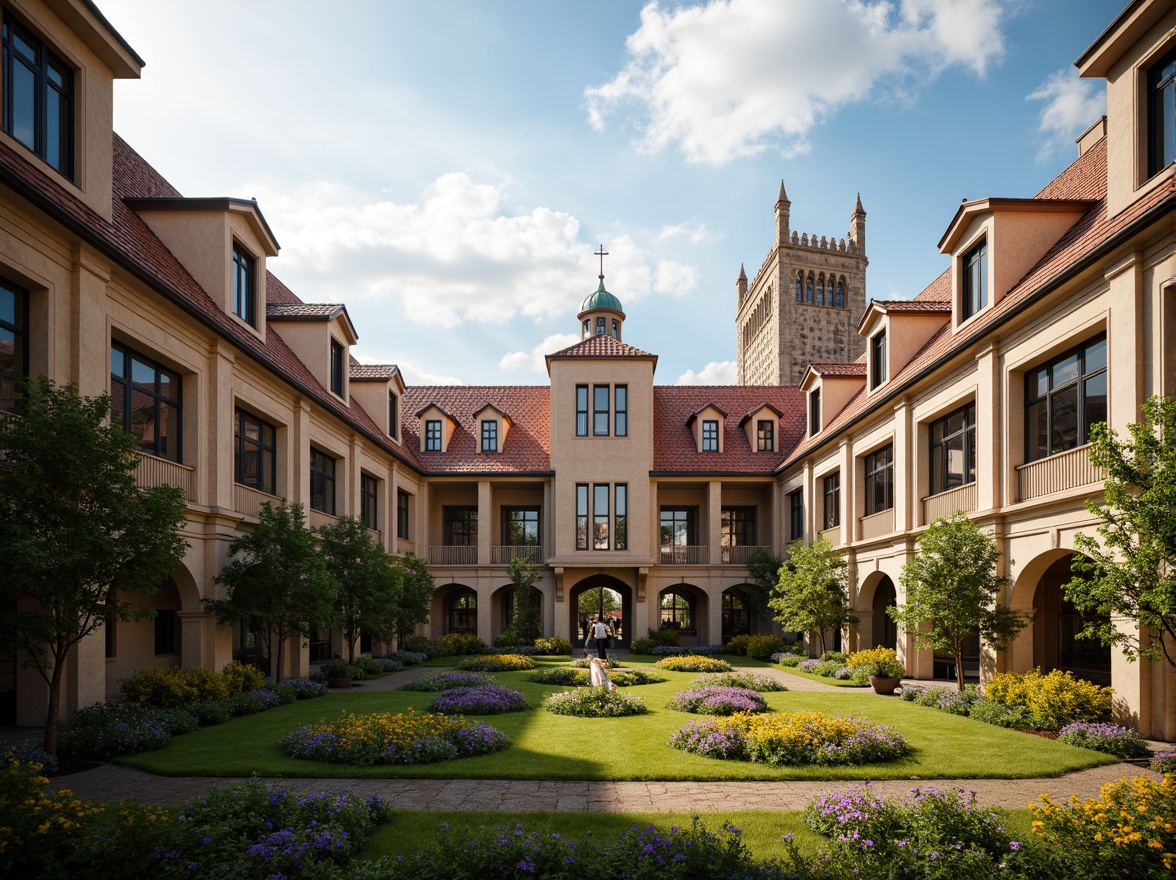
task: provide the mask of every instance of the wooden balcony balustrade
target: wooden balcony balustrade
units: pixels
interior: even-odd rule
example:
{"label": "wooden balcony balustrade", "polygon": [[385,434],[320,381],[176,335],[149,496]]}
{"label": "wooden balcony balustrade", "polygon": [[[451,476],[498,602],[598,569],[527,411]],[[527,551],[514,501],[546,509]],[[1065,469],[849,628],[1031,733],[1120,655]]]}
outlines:
{"label": "wooden balcony balustrade", "polygon": [[1019,500],[1026,501],[1061,491],[1104,482],[1106,472],[1090,463],[1087,444],[1040,460],[1017,466]]}
{"label": "wooden balcony balustrade", "polygon": [[924,523],[930,523],[939,519],[948,517],[960,510],[969,513],[976,509],[977,500],[976,483],[972,482],[937,494],[923,499],[924,512]]}

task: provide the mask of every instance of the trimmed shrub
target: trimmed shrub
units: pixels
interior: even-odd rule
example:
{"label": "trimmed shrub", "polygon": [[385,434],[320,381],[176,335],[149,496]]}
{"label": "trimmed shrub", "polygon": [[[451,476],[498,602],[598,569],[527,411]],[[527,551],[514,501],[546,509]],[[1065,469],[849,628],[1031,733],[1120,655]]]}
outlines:
{"label": "trimmed shrub", "polygon": [[585,687],[572,691],[559,692],[549,695],[544,701],[544,709],[555,714],[583,717],[621,717],[648,713],[648,709],[640,697],[618,691],[612,691],[602,688]]}
{"label": "trimmed shrub", "polygon": [[228,679],[202,667],[155,666],[138,670],[128,678],[120,679],[122,695],[128,701],[158,708],[176,708],[188,703],[216,700],[226,696]]}
{"label": "trimmed shrub", "polygon": [[1058,741],[1072,745],[1091,749],[1126,759],[1140,758],[1149,755],[1150,750],[1146,740],[1135,730],[1108,722],[1095,723],[1087,722],[1079,722],[1062,727],[1058,734]]}
{"label": "trimmed shrub", "polygon": [[72,760],[110,760],[111,758],[164,748],[170,740],[171,735],[189,732],[199,726],[195,716],[182,710],[174,709],[167,710],[123,701],[96,704],[80,709],[72,716],[68,725],[60,734],[58,744],[59,757]]}
{"label": "trimmed shrub", "polygon": [[400,686],[399,690],[403,690],[419,692],[438,692],[459,687],[471,687],[494,684],[496,680],[493,676],[478,672],[470,671],[448,671],[424,676],[414,681]]}
{"label": "trimmed shrub", "polygon": [[673,656],[664,658],[653,664],[658,668],[672,671],[687,672],[728,672],[732,670],[731,665],[725,661],[703,656],[687,655],[683,656]]}
{"label": "trimmed shrub", "polygon": [[497,685],[480,685],[482,686],[453,688],[441,692],[430,706],[430,711],[451,715],[476,714],[499,714],[530,709],[522,692]]}
{"label": "trimmed shrub", "polygon": [[199,726],[214,726],[227,722],[232,716],[230,701],[226,698],[221,700],[202,702],[189,704],[185,707],[185,711],[193,715],[197,719]]}
{"label": "trimmed shrub", "polygon": [[521,671],[535,669],[536,665],[535,661],[525,655],[503,654],[491,654],[482,656],[463,659],[457,665],[458,669],[463,670],[489,672],[510,671]]}
{"label": "trimmed shrub", "polygon": [[835,661],[840,665],[844,665],[847,658],[845,653],[838,651],[829,650],[822,654],[820,659],[825,662]]}
{"label": "trimmed shrub", "polygon": [[281,684],[294,690],[296,697],[300,700],[325,696],[329,690],[325,684],[308,679],[287,679]]}
{"label": "trimmed shrub", "polygon": [[831,659],[820,661],[807,671],[819,676],[831,678],[837,678],[837,673],[842,669],[846,670],[845,680],[849,678],[851,674],[842,660]]}
{"label": "trimmed shrub", "polygon": [[735,670],[724,673],[707,673],[698,676],[692,683],[695,687],[718,686],[745,688],[759,692],[780,692],[788,690],[785,686],[774,679],[764,675],[742,670]]}
{"label": "trimmed shrub", "polygon": [[[590,658],[581,656],[574,658],[571,662],[571,666],[578,669],[586,669],[590,668]],[[621,664],[616,660],[612,658],[606,658],[603,662],[606,668],[610,670],[614,669],[621,668]]]}
{"label": "trimmed shrub", "polygon": [[1034,722],[1028,711],[1021,707],[1012,707],[987,699],[980,699],[971,705],[968,715],[973,719],[996,726],[1014,729],[1029,729],[1034,727]]}
{"label": "trimmed shrub", "polygon": [[1055,731],[1066,725],[1079,721],[1096,722],[1109,720],[1112,703],[1112,688],[1098,686],[1076,678],[1068,672],[1057,669],[1043,675],[1039,669],[1024,673],[1001,672],[984,686],[984,697],[1008,706],[1024,708],[1032,717],[1035,727],[1046,730]]}
{"label": "trimmed shrub", "polygon": [[723,649],[728,653],[750,657],[761,660],[769,660],[774,653],[784,652],[785,644],[780,637],[773,635],[740,635],[731,639]]}
{"label": "trimmed shrub", "polygon": [[493,646],[496,648],[508,647],[518,645],[525,641],[520,635],[517,630],[510,626],[506,626],[493,640]]}
{"label": "trimmed shrub", "polygon": [[264,685],[265,675],[260,669],[255,666],[233,660],[223,668],[220,675],[224,683],[224,696],[233,696],[260,688]]}
{"label": "trimmed shrub", "polygon": [[656,644],[653,640],[645,637],[640,637],[632,641],[630,647],[630,653],[637,655],[653,655]]}
{"label": "trimmed shrub", "polygon": [[542,684],[562,686],[581,687],[587,686],[590,682],[589,670],[564,666],[544,669],[528,677],[528,680]]}
{"label": "trimmed shrub", "polygon": [[536,639],[534,645],[536,654],[546,656],[570,655],[573,651],[573,647],[570,641],[564,637],[554,636],[552,637],[541,637]]}
{"label": "trimmed shrub", "polygon": [[384,675],[385,671],[383,664],[373,659],[370,655],[360,655],[353,664],[362,670],[367,677]]}
{"label": "trimmed shrub", "polygon": [[486,643],[475,635],[467,633],[458,633],[454,632],[441,637],[440,642],[447,650],[449,655],[457,656],[482,654],[487,648]]}
{"label": "trimmed shrub", "polygon": [[398,650],[392,654],[390,659],[405,666],[411,666],[426,662],[429,658],[426,653],[407,650]]}
{"label": "trimmed shrub", "polygon": [[373,658],[375,662],[379,664],[385,673],[391,673],[400,671],[405,664],[403,664],[397,660],[385,657]]}
{"label": "trimmed shrub", "polygon": [[433,659],[437,657],[449,656],[449,649],[443,644],[439,642],[433,642],[422,636],[412,636],[405,640],[403,650],[413,653],[419,653],[425,655],[426,659]]}
{"label": "trimmed shrub", "polygon": [[772,656],[773,661],[784,667],[791,668],[799,667],[804,658],[800,655],[789,652],[783,652]]}
{"label": "trimmed shrub", "polygon": [[279,705],[284,705],[296,702],[298,698],[297,690],[285,683],[269,684],[266,689],[274,694],[278,699]]}

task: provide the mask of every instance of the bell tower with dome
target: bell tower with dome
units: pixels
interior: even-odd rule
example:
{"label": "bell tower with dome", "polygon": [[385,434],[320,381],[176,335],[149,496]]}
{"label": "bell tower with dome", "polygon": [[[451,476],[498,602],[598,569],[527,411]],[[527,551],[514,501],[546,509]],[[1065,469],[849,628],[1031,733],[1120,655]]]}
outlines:
{"label": "bell tower with dome", "polygon": [[610,336],[618,341],[622,340],[622,330],[625,316],[619,299],[604,288],[603,256],[608,255],[602,247],[594,254],[601,258],[601,265],[598,288],[583,300],[578,315],[581,326],[581,341],[593,336]]}

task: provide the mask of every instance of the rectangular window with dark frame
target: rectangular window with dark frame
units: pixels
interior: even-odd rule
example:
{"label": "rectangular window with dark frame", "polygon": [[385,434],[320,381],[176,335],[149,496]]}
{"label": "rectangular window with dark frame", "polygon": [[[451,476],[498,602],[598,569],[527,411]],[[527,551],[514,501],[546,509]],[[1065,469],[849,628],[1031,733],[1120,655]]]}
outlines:
{"label": "rectangular window with dark frame", "polygon": [[361,511],[361,520],[367,529],[379,530],[379,506],[378,502],[379,494],[379,479],[365,473],[361,473],[360,493]]}
{"label": "rectangular window with dark frame", "polygon": [[822,530],[826,530],[840,526],[840,472],[835,472],[823,479],[823,516],[822,520],[823,526]]}
{"label": "rectangular window with dark frame", "polygon": [[330,390],[339,397],[344,397],[344,382],[345,354],[343,345],[334,339],[330,340]]}
{"label": "rectangular window with dark frame", "polygon": [[19,23],[4,8],[2,28],[3,64],[0,80],[3,86],[2,107],[2,129],[65,177],[72,180],[74,176],[74,71],[29,30]]}
{"label": "rectangular window with dark frame", "polygon": [[446,546],[476,546],[478,533],[478,512],[476,506],[445,506],[443,510],[443,541]]}
{"label": "rectangular window with dark frame", "polygon": [[965,406],[930,424],[930,494],[935,495],[976,481],[976,442],[975,403],[970,403]]}
{"label": "rectangular window with dark frame", "polygon": [[481,451],[485,453],[492,453],[498,451],[498,424],[497,420],[491,419],[481,421]]}
{"label": "rectangular window with dark frame", "polygon": [[894,508],[893,486],[893,448],[891,444],[865,456],[865,492],[866,516]]}
{"label": "rectangular window with dark frame", "polygon": [[1089,443],[1092,426],[1107,419],[1107,339],[1104,333],[1068,351],[1037,368],[1027,371],[1025,377],[1025,405],[1026,461],[1033,461]]}
{"label": "rectangular window with dark frame", "polygon": [[754,546],[757,538],[756,529],[756,508],[752,506],[734,506],[721,508],[721,524],[720,543],[724,562],[730,562],[730,548]]}
{"label": "rectangular window with dark frame", "polygon": [[587,385],[577,385],[575,389],[576,399],[576,436],[588,436],[589,432],[589,390]]}
{"label": "rectangular window with dark frame", "polygon": [[176,636],[178,620],[176,611],[170,609],[156,610],[154,621],[154,655],[159,656],[177,653],[177,640]]}
{"label": "rectangular window with dark frame", "polygon": [[111,366],[111,423],[138,437],[137,450],[175,462],[181,462],[181,384],[179,375],[162,367],[120,343],[112,343],[110,352]]}
{"label": "rectangular window with dark frame", "polygon": [[1168,53],[1149,69],[1147,77],[1148,125],[1148,178],[1154,176],[1176,161],[1176,48]]}
{"label": "rectangular window with dark frame", "polygon": [[801,540],[804,534],[804,519],[803,490],[798,489],[788,494],[789,520],[789,541]]}
{"label": "rectangular window with dark frame", "polygon": [[618,437],[623,437],[627,436],[627,385],[616,385],[614,389],[614,434]]}
{"label": "rectangular window with dark frame", "polygon": [[388,433],[391,438],[395,439],[399,439],[399,427],[398,398],[396,394],[390,392],[389,397],[389,422]]}
{"label": "rectangular window with dark frame", "polygon": [[314,448],[310,449],[310,508],[333,516],[336,512],[336,460],[328,454]]}
{"label": "rectangular window with dark frame", "polygon": [[589,498],[589,486],[585,484],[576,484],[576,550],[588,550]]}
{"label": "rectangular window with dark frame", "polygon": [[233,313],[252,326],[257,327],[257,303],[256,260],[239,244],[234,242],[232,250],[232,307]]}
{"label": "rectangular window with dark frame", "polygon": [[974,315],[988,304],[988,281],[987,248],[986,241],[982,241],[964,255],[962,262],[962,291],[961,312],[962,320],[966,320]]}
{"label": "rectangular window with dark frame", "polygon": [[769,452],[774,451],[775,422],[770,419],[757,420],[756,427],[757,451],[764,452]]}
{"label": "rectangular window with dark frame", "polygon": [[887,380],[888,371],[887,352],[887,332],[883,330],[871,337],[871,388],[876,388]]}
{"label": "rectangular window with dark frame", "polygon": [[426,420],[425,427],[425,451],[430,452],[438,452],[442,451],[442,425],[441,420]]}
{"label": "rectangular window with dark frame", "polygon": [[812,390],[809,394],[809,433],[811,437],[821,430],[821,412],[820,389],[819,388]]}
{"label": "rectangular window with dark frame", "polygon": [[610,550],[609,511],[609,502],[610,488],[609,484],[593,484],[593,550]]}
{"label": "rectangular window with dark frame", "polygon": [[703,420],[702,425],[702,443],[701,448],[703,452],[715,452],[719,451],[719,437],[718,428],[719,422],[716,420]]}
{"label": "rectangular window with dark frame", "polygon": [[[540,544],[540,507],[504,507],[502,511],[503,528],[502,541],[504,545],[512,547],[538,548]],[[532,562],[538,562],[538,553],[525,557]]]}
{"label": "rectangular window with dark frame", "polygon": [[698,510],[691,508],[661,508],[660,513],[660,554],[663,562],[681,564],[690,562],[690,548],[697,545],[696,523]]}
{"label": "rectangular window with dark frame", "polygon": [[614,549],[619,550],[627,550],[627,484],[615,484],[614,489]]}
{"label": "rectangular window with dark frame", "polygon": [[28,293],[0,278],[0,411],[15,411],[17,389],[22,379],[28,375]]}
{"label": "rectangular window with dark frame", "polygon": [[609,436],[610,387],[606,385],[594,385],[593,390],[593,436]]}
{"label": "rectangular window with dark frame", "polygon": [[271,495],[276,495],[276,428],[262,419],[241,409],[237,409],[235,415],[235,482]]}
{"label": "rectangular window with dark frame", "polygon": [[397,537],[403,539],[408,540],[410,536],[409,526],[410,512],[410,495],[403,490],[397,490]]}

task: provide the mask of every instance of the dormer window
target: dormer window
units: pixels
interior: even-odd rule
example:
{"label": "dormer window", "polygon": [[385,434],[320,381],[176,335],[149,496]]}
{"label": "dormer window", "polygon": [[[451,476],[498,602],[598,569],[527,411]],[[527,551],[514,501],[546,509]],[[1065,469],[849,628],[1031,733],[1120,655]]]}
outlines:
{"label": "dormer window", "polygon": [[251,326],[257,327],[257,306],[256,261],[240,244],[234,242],[232,249],[232,312]]}
{"label": "dormer window", "polygon": [[702,443],[701,447],[703,452],[717,452],[719,449],[719,424],[718,420],[703,420],[702,425]]}
{"label": "dormer window", "polygon": [[809,433],[811,437],[821,430],[821,412],[820,389],[818,388],[811,391],[809,395]]}
{"label": "dormer window", "polygon": [[887,333],[885,329],[871,337],[871,388],[876,388],[887,380]]}
{"label": "dormer window", "polygon": [[770,419],[761,419],[756,421],[756,445],[757,451],[764,452],[770,452],[775,450],[774,442],[775,430],[775,422]]}
{"label": "dormer window", "polygon": [[986,306],[988,301],[987,241],[982,241],[964,255],[962,259],[962,285],[961,320],[967,320]]}
{"label": "dormer window", "polygon": [[426,420],[425,427],[425,452],[438,452],[442,451],[442,422],[438,419]]}
{"label": "dormer window", "polygon": [[29,31],[19,25],[5,11],[2,29],[3,57],[3,130],[30,150],[65,177],[73,179],[73,71]]}
{"label": "dormer window", "polygon": [[332,338],[330,342],[330,390],[339,397],[344,397],[344,346]]}
{"label": "dormer window", "polygon": [[1148,71],[1148,123],[1149,127],[1148,176],[1153,177],[1176,160],[1176,50],[1172,50]]}
{"label": "dormer window", "polygon": [[492,453],[498,451],[498,424],[497,420],[491,419],[485,419],[481,421],[481,451],[485,453]]}

